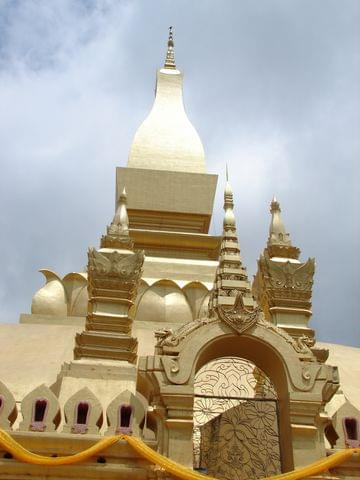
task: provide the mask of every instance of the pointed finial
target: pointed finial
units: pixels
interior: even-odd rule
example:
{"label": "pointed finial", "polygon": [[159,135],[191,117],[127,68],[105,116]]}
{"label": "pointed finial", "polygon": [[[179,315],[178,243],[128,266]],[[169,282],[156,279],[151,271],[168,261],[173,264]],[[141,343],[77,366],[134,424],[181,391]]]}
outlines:
{"label": "pointed finial", "polygon": [[270,213],[274,214],[276,212],[281,212],[280,205],[275,196],[276,195],[274,195],[270,205]]}
{"label": "pointed finial", "polygon": [[228,180],[228,170],[226,165],[226,184],[224,192],[224,207],[223,207],[225,212],[223,224],[225,232],[228,228],[232,229],[236,228],[236,224],[235,217],[233,211],[234,204],[233,201],[233,193],[232,188]]}
{"label": "pointed finial", "polygon": [[129,235],[129,222],[126,205],[127,203],[127,195],[125,186],[119,198],[119,204],[112,222],[112,225],[116,225],[119,229],[119,233],[122,235]]}
{"label": "pointed finial", "polygon": [[287,245],[291,246],[290,236],[287,232],[281,218],[281,210],[280,205],[275,196],[274,195],[270,205],[270,212],[272,215],[269,232],[268,246],[273,245]]}
{"label": "pointed finial", "polygon": [[232,188],[229,182],[228,167],[226,164],[226,181],[224,193],[224,208],[226,211],[226,208],[233,208],[233,193]]}
{"label": "pointed finial", "polygon": [[164,68],[169,69],[176,69],[174,53],[173,29],[172,25],[169,28],[169,33],[167,47],[167,52],[165,61],[164,65]]}

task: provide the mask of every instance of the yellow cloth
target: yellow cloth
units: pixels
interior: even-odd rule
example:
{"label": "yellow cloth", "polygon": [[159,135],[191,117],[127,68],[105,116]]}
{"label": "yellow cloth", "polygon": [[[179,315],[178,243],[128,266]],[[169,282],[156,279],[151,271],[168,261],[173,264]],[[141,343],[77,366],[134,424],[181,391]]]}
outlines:
{"label": "yellow cloth", "polygon": [[[138,438],[126,435],[116,435],[104,438],[91,447],[83,451],[73,455],[62,457],[48,457],[35,454],[28,451],[17,442],[7,433],[0,429],[0,446],[13,455],[18,460],[32,464],[50,466],[75,464],[97,455],[108,447],[114,444],[119,440],[126,440],[131,447],[138,453],[150,462],[158,465],[174,476],[184,480],[216,480],[214,477],[206,476],[191,470],[161,455],[149,447]],[[356,453],[360,455],[360,448],[350,449],[342,450],[330,456],[320,460],[310,465],[290,472],[266,478],[266,480],[295,480],[302,479],[311,475],[316,475],[325,471],[342,463]]]}

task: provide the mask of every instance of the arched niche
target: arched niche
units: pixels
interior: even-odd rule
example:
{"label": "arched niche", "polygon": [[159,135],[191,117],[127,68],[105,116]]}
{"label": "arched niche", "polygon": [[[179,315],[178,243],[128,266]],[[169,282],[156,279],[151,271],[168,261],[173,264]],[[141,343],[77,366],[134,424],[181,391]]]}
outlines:
{"label": "arched niche", "polygon": [[65,422],[63,429],[63,433],[86,434],[96,434],[98,433],[103,421],[103,416],[102,405],[94,394],[86,387],[84,387],[68,399],[64,406]]}
{"label": "arched niche", "polygon": [[348,400],[344,397],[345,402],[336,410],[332,417],[331,422],[337,434],[336,445],[337,448],[346,448],[349,446],[349,442],[347,442],[346,434],[346,430],[344,422],[345,419],[350,418],[357,419],[359,425],[358,430],[358,434],[357,438],[359,444],[360,436],[360,411]]}
{"label": "arched niche", "polygon": [[17,417],[18,412],[17,411],[15,399],[13,395],[10,391],[5,384],[0,381],[0,428],[7,430],[11,428]]}
{"label": "arched niche", "polygon": [[57,398],[51,390],[46,385],[42,384],[23,398],[21,405],[21,411],[23,419],[19,427],[20,430],[27,430],[40,432],[53,431],[57,428],[60,422],[60,411],[59,402]]}
{"label": "arched niche", "polygon": [[126,390],[118,395],[108,406],[107,411],[108,429],[106,433],[110,435],[117,433],[133,434],[139,437],[141,431],[140,427],[142,426],[144,420],[145,410],[144,406],[138,397],[128,390]]}
{"label": "arched niche", "polygon": [[148,287],[142,296],[139,302],[135,319],[139,321],[146,321],[160,323],[186,323],[192,321],[193,317],[191,309],[186,297],[182,290],[173,282],[169,280],[161,280]]}
{"label": "arched niche", "polygon": [[191,307],[194,319],[200,317],[200,311],[204,301],[204,298],[208,295],[208,291],[206,287],[202,283],[198,282],[191,282],[184,287],[183,290],[189,303]]}
{"label": "arched niche", "polygon": [[86,274],[74,272],[68,274],[64,277],[62,281],[66,292],[67,300],[67,314],[71,316],[86,316],[87,312],[88,302],[87,281]]}

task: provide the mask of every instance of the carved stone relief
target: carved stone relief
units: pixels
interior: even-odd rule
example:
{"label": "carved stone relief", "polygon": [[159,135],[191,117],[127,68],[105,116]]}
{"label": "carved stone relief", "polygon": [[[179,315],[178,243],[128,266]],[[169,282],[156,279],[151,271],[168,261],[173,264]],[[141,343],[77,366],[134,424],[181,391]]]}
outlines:
{"label": "carved stone relief", "polygon": [[139,279],[141,273],[144,260],[144,254],[142,251],[138,251],[133,254],[125,255],[120,254],[116,250],[106,255],[97,251],[96,249],[90,248],[88,252],[89,264],[89,271],[101,276],[112,276],[119,277],[125,281],[131,280],[136,281]]}
{"label": "carved stone relief", "polygon": [[16,419],[18,413],[17,411],[15,399],[13,395],[10,391],[5,384],[0,381],[0,428],[5,429],[9,429]]}
{"label": "carved stone relief", "polygon": [[38,387],[25,396],[21,403],[21,411],[23,419],[19,427],[20,430],[26,430],[42,432],[47,431],[54,431],[60,423],[60,409],[58,400],[54,393],[44,384]]}
{"label": "carved stone relief", "polygon": [[83,388],[67,400],[64,407],[65,420],[66,422],[63,429],[63,433],[94,434],[98,433],[103,421],[102,407],[101,404],[95,395],[86,387]]}

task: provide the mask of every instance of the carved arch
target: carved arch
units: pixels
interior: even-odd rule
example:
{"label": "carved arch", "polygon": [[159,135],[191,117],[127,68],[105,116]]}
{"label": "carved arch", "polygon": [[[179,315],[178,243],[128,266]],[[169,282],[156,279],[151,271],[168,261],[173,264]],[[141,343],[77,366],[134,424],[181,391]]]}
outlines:
{"label": "carved arch", "polygon": [[[190,440],[192,432],[192,405],[194,393],[194,378],[196,373],[202,366],[215,359],[226,356],[241,358],[252,362],[268,376],[274,385],[278,395],[280,440],[282,465],[285,470],[292,469],[294,464],[293,453],[295,448],[289,440],[295,434],[301,437],[302,433],[292,430],[292,424],[309,424],[316,425],[324,403],[329,400],[338,387],[337,369],[320,363],[310,349],[305,345],[296,341],[285,332],[260,318],[256,323],[240,334],[236,330],[217,318],[201,319],[182,326],[176,333],[165,333],[159,337],[157,348],[160,356],[141,358],[139,364],[139,377],[137,389],[151,401],[161,398],[162,402],[157,408],[166,411],[170,418],[178,416],[187,427],[186,434],[176,430],[170,432],[169,443],[165,448],[174,449],[173,453],[176,459],[176,439],[180,434]],[[319,437],[317,427],[313,426],[313,435],[309,440],[309,445],[316,445],[319,450],[324,448],[323,444],[316,444]],[[177,413],[179,408],[183,410],[181,414]]]}
{"label": "carved arch", "polygon": [[50,389],[44,384],[42,384],[25,396],[21,404],[21,412],[24,420],[20,423],[19,429],[21,430],[40,431],[54,431],[58,426],[60,422],[60,408],[58,399]]}
{"label": "carved arch", "polygon": [[[224,356],[239,356],[253,362],[271,378],[275,372],[277,368],[285,372],[287,381],[289,380],[294,388],[303,391],[311,390],[321,367],[315,360],[313,353],[308,349],[302,353],[296,351],[294,342],[285,333],[281,335],[265,324],[258,324],[241,335],[236,334],[231,328],[219,321],[213,321],[199,326],[183,337],[176,346],[163,347],[165,355],[161,357],[167,376],[171,383],[182,384],[192,381],[197,370],[203,365],[211,360]],[[241,355],[242,350],[247,351],[249,357]],[[176,359],[170,356],[176,354]],[[174,362],[178,365],[174,369]],[[273,365],[278,365],[274,369]]]}
{"label": "carved arch", "polygon": [[[179,344],[179,354],[176,362],[177,368],[174,368],[174,360],[166,356],[161,357],[167,377],[174,383],[179,385],[188,384],[192,385],[197,371],[211,361],[224,356],[242,358],[250,361],[262,370],[272,380],[278,395],[280,440],[282,461],[283,466],[292,466],[292,452],[286,439],[291,438],[289,394],[292,388],[289,384],[290,378],[287,362],[292,365],[299,362],[296,353],[286,341],[258,324],[250,333],[239,335],[230,330],[231,329],[218,321],[198,328]],[[301,369],[298,365],[299,373],[301,377]]]}
{"label": "carved arch", "polygon": [[65,433],[97,434],[103,423],[103,411],[102,406],[97,397],[86,387],[84,387],[69,398],[65,404],[64,408],[65,420],[63,431]]}
{"label": "carved arch", "polygon": [[107,418],[109,426],[106,433],[111,435],[121,431],[121,426],[120,422],[121,418],[121,408],[129,406],[132,409],[128,427],[129,432],[134,434],[136,436],[140,436],[140,427],[144,421],[145,409],[143,404],[138,397],[128,390],[125,390],[111,401],[107,409]]}
{"label": "carved arch", "polygon": [[7,388],[5,384],[0,381],[0,428],[5,429],[10,429],[16,419],[18,414],[15,399],[11,391]]}

